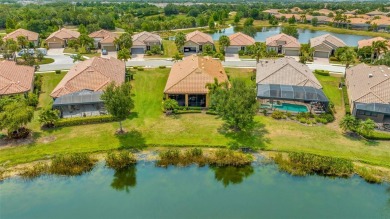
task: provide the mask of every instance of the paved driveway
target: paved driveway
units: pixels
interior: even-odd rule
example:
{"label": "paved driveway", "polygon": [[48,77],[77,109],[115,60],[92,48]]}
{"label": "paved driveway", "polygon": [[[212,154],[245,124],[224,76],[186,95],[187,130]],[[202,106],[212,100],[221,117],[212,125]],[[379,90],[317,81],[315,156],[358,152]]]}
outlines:
{"label": "paved driveway", "polygon": [[132,54],[131,57],[132,60],[135,61],[144,61],[144,54]]}
{"label": "paved driveway", "polygon": [[329,64],[329,60],[328,58],[324,58],[314,57],[313,59],[313,63],[318,64],[326,65]]}
{"label": "paved driveway", "polygon": [[49,51],[48,49],[48,54],[46,57],[54,59],[54,62],[49,64],[41,65],[39,71],[51,71],[58,70],[69,69],[74,65],[73,60],[69,55],[64,55],[63,52],[64,49],[50,49]]}
{"label": "paved driveway", "polygon": [[63,55],[64,49],[65,48],[51,48],[53,49],[49,49],[47,52],[47,54],[48,56],[53,55]]}
{"label": "paved driveway", "polygon": [[102,53],[101,57],[106,58],[111,58],[109,57],[117,58],[117,51],[109,51],[107,55],[103,55]]}
{"label": "paved driveway", "polygon": [[225,56],[225,61],[240,61],[239,56],[238,54],[226,53]]}

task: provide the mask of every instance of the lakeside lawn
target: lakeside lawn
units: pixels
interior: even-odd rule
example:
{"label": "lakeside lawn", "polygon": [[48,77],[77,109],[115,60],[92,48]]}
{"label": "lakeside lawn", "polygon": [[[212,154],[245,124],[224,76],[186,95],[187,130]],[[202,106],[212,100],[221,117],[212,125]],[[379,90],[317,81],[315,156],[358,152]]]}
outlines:
{"label": "lakeside lawn", "polygon": [[[380,166],[390,167],[390,142],[377,141],[371,142],[361,140],[351,139],[342,135],[336,124],[324,125],[311,127],[303,125],[293,121],[281,121],[275,120],[270,117],[256,116],[259,126],[256,132],[235,134],[224,133],[218,132],[223,122],[215,116],[204,114],[185,114],[167,117],[163,114],[161,106],[164,88],[170,69],[145,69],[145,71],[137,71],[133,82],[135,107],[133,114],[123,124],[128,133],[119,137],[113,133],[120,126],[117,122],[60,128],[49,130],[40,130],[37,118],[29,125],[34,131],[35,140],[27,145],[0,149],[0,164],[12,165],[29,162],[41,159],[46,159],[56,154],[76,152],[99,152],[121,148],[131,148],[149,146],[177,146],[222,147],[233,145],[254,145],[265,150],[282,151],[296,151],[349,159]],[[48,106],[51,101],[49,94],[64,74],[46,73],[43,77],[43,92],[40,97],[40,107]],[[319,78],[323,84],[325,92],[336,105],[340,105],[341,95],[338,89],[338,78],[324,76]],[[252,74],[252,69],[236,69],[228,68],[227,71],[231,78],[240,77],[245,78],[249,81]]]}

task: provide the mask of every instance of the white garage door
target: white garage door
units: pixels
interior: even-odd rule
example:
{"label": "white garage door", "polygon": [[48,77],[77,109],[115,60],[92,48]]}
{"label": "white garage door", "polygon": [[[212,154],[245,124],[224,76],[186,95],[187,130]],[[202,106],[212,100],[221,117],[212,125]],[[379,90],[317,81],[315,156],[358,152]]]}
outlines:
{"label": "white garage door", "polygon": [[239,48],[235,47],[228,47],[225,52],[229,54],[237,54],[239,50]]}
{"label": "white garage door", "polygon": [[285,50],[285,56],[299,56],[299,51],[297,50]]}
{"label": "white garage door", "polygon": [[329,57],[329,53],[327,52],[320,51],[315,51],[314,56],[314,57],[323,58],[328,58]]}
{"label": "white garage door", "polygon": [[48,44],[49,48],[62,48],[62,45],[59,43],[50,43]]}

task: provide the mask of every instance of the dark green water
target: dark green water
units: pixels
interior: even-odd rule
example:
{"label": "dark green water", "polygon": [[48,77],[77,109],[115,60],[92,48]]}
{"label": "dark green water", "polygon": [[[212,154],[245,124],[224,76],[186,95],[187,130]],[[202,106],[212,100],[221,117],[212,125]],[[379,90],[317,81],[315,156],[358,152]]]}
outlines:
{"label": "dark green water", "polygon": [[389,185],[378,185],[368,184],[358,177],[354,177],[347,179],[335,179],[318,176],[300,177],[295,177],[279,172],[274,165],[257,166],[242,168],[215,168],[190,166],[186,168],[170,167],[166,169],[155,167],[151,162],[130,168],[126,171],[116,172],[106,168],[101,163],[90,173],[76,177],[67,177],[45,176],[30,181],[26,181],[18,178],[8,179],[0,184],[0,219],[17,218],[124,218],[344,218],[390,218],[390,192]]}

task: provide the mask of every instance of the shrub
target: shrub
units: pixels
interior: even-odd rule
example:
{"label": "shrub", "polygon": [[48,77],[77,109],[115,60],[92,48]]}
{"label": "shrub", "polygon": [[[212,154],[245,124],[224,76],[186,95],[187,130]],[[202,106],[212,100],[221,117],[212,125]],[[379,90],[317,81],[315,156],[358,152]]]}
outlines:
{"label": "shrub", "polygon": [[333,56],[332,56],[328,59],[331,61],[339,61],[338,58],[337,58]]}
{"label": "shrub", "polygon": [[330,75],[329,71],[325,70],[320,70],[316,69],[315,71],[314,69],[314,73],[319,75],[326,76],[330,76]]}
{"label": "shrub", "polygon": [[146,51],[146,55],[149,56],[153,55],[154,54],[150,51]]}
{"label": "shrub", "polygon": [[137,70],[138,68],[138,66],[133,66],[133,69]]}
{"label": "shrub", "polygon": [[243,56],[245,52],[244,50],[239,50],[238,52],[239,56]]}
{"label": "shrub", "polygon": [[118,120],[114,117],[110,115],[103,115],[101,116],[84,117],[68,118],[61,119],[59,120],[54,122],[54,126],[57,127],[75,126],[78,125],[93,124],[98,123],[111,122],[116,121]]}
{"label": "shrub", "polygon": [[219,114],[215,111],[213,110],[210,110],[206,111],[206,114],[213,115],[217,115]]}
{"label": "shrub", "polygon": [[218,149],[218,150],[214,152],[214,156],[211,157],[210,163],[211,165],[222,166],[243,166],[248,165],[253,161],[253,157],[251,155],[242,153],[243,152],[236,152],[231,150],[225,149]]}
{"label": "shrub", "polygon": [[163,103],[163,107],[165,111],[172,110],[179,108],[178,102],[176,100],[172,99],[166,99]]}
{"label": "shrub", "polygon": [[61,70],[56,70],[55,73],[57,74],[61,74]]}
{"label": "shrub", "polygon": [[88,172],[92,170],[94,165],[96,161],[91,158],[88,154],[84,154],[74,153],[76,154],[61,155],[54,158],[50,167],[50,173],[54,174],[63,175],[80,175],[86,172]]}
{"label": "shrub", "polygon": [[119,152],[111,152],[107,154],[106,159],[106,166],[107,166],[113,169],[117,170],[125,168],[136,163],[136,160],[134,156],[131,152],[126,151],[123,151]]}
{"label": "shrub", "polygon": [[175,110],[174,113],[177,114],[183,114],[196,113],[200,113],[203,111],[199,110]]}
{"label": "shrub", "polygon": [[59,120],[59,114],[60,114],[59,110],[55,109],[51,109],[49,108],[50,109],[45,109],[40,112],[39,117],[39,121],[43,126],[48,127],[54,127],[55,123]]}
{"label": "shrub", "polygon": [[272,118],[277,119],[278,119],[278,120],[283,118],[284,114],[283,112],[279,111],[274,111],[271,115]]}
{"label": "shrub", "polygon": [[[348,92],[346,86],[342,86],[343,97],[345,109],[346,115],[350,115],[351,113],[349,101]],[[342,79],[343,85],[344,83],[344,79]]]}
{"label": "shrub", "polygon": [[302,117],[303,118],[298,118],[298,120],[299,122],[304,124],[307,123],[307,119]]}
{"label": "shrub", "polygon": [[321,121],[325,121],[325,123],[324,122],[320,122],[325,124],[329,123],[333,122],[335,119],[333,114],[329,113],[324,113],[326,114],[321,114],[317,117],[323,120]]}
{"label": "shrub", "polygon": [[38,98],[37,94],[32,93],[28,93],[27,97],[26,98],[26,102],[28,106],[31,106],[35,108],[38,104],[39,101]]}
{"label": "shrub", "polygon": [[390,133],[374,131],[373,132],[367,135],[363,134],[361,135],[364,137],[371,140],[390,140]]}
{"label": "shrub", "polygon": [[35,74],[34,79],[34,93],[38,95],[39,95],[40,91],[41,91],[42,83],[43,83],[42,80],[42,76],[43,78],[42,74]]}
{"label": "shrub", "polygon": [[25,171],[20,174],[21,177],[25,179],[32,179],[48,173],[49,169],[49,166],[46,164],[43,163],[39,163],[31,167],[26,169]]}
{"label": "shrub", "polygon": [[165,66],[159,66],[159,69],[165,69],[167,67]]}
{"label": "shrub", "polygon": [[138,67],[137,70],[140,71],[144,71],[144,68],[142,67]]}

